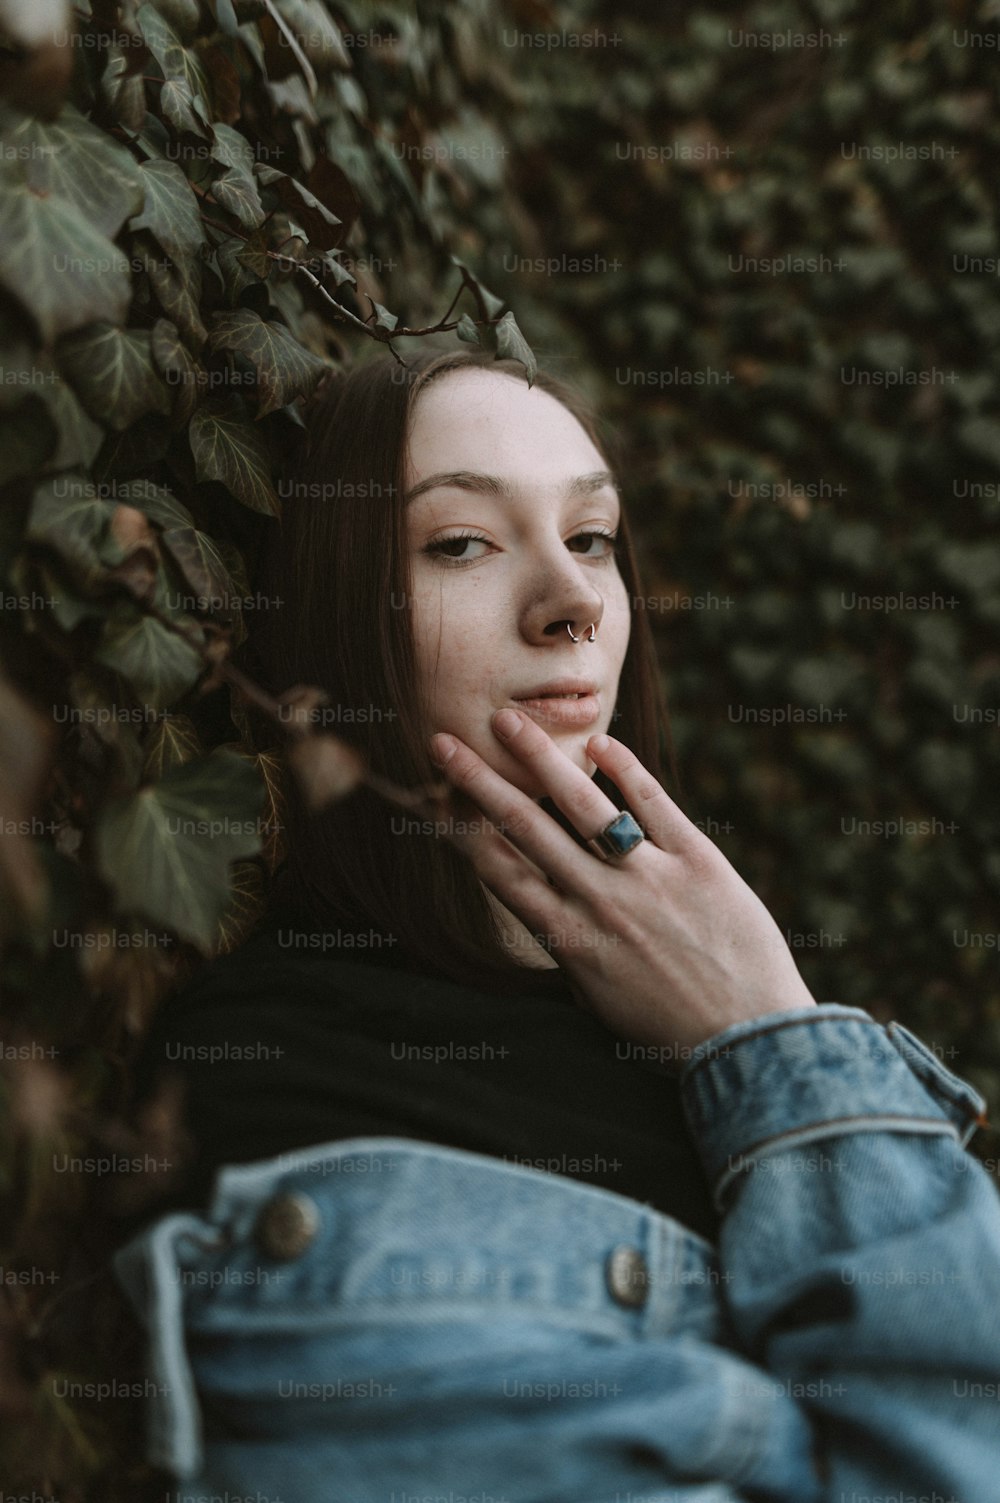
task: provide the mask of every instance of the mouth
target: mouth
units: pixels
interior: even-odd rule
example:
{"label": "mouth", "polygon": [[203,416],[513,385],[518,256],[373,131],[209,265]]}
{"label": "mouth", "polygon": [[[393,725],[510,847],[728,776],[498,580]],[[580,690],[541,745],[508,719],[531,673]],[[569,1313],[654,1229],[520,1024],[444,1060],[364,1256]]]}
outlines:
{"label": "mouth", "polygon": [[539,723],[571,727],[582,727],[593,723],[600,716],[600,702],[598,693],[590,687],[576,690],[562,689],[552,692],[534,692],[524,697],[512,697],[511,703],[524,711]]}

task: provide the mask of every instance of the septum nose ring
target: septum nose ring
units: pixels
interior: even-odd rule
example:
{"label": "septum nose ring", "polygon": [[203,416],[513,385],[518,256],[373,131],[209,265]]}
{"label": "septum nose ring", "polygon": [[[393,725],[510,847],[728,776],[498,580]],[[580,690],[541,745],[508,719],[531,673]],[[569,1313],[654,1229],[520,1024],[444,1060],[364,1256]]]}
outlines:
{"label": "septum nose ring", "polygon": [[[594,642],[596,635],[596,628],[595,623],[591,622],[589,626],[590,635],[585,639],[589,642]],[[571,639],[574,643],[579,642],[581,638],[573,634],[571,621],[567,621],[566,626]]]}

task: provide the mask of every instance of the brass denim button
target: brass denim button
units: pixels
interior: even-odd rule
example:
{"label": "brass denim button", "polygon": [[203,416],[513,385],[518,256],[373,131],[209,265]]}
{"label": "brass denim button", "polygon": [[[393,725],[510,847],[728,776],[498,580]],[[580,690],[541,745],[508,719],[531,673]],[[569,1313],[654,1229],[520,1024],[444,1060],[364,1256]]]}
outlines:
{"label": "brass denim button", "polygon": [[320,1216],[314,1201],[300,1192],[283,1192],[276,1195],[262,1208],[255,1227],[255,1237],[262,1252],[272,1260],[287,1261],[301,1256],[314,1241],[320,1226]]}
{"label": "brass denim button", "polygon": [[648,1293],[648,1271],[645,1259],[637,1248],[626,1245],[618,1245],[608,1256],[605,1267],[606,1281],[610,1294],[617,1303],[629,1308],[640,1308],[645,1304]]}

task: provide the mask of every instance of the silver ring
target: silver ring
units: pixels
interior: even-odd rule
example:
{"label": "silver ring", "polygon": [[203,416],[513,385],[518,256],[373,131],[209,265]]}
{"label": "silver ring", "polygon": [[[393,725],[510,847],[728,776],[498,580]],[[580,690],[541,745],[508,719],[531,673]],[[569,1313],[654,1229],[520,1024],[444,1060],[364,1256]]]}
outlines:
{"label": "silver ring", "polygon": [[596,836],[587,840],[587,844],[598,858],[606,861],[624,857],[645,839],[644,832],[629,811],[621,811]]}
{"label": "silver ring", "polygon": [[[590,634],[587,638],[587,642],[593,642],[596,637],[596,626],[593,622],[589,624],[589,630]],[[566,626],[571,639],[574,643],[582,640],[572,632],[572,621],[567,621]]]}

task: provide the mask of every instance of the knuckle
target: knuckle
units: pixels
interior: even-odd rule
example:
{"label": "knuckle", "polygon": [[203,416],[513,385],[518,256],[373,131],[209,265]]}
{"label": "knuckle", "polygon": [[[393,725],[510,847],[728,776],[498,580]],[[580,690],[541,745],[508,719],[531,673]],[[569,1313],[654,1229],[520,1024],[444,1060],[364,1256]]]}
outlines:
{"label": "knuckle", "polygon": [[664,791],[660,784],[649,774],[643,770],[641,777],[636,780],[634,794],[635,799],[640,803],[647,803],[662,798]]}
{"label": "knuckle", "polygon": [[518,805],[509,806],[502,812],[499,825],[500,832],[507,837],[516,839],[528,833],[532,822],[530,813]]}
{"label": "knuckle", "polygon": [[606,824],[611,816],[605,817],[606,800],[604,795],[591,784],[586,788],[581,790],[574,801],[574,806],[572,813],[579,816],[601,828]]}
{"label": "knuckle", "polygon": [[453,779],[462,783],[466,789],[478,788],[487,781],[488,770],[480,758],[473,752],[467,749],[461,749],[456,752],[447,765],[446,770]]}

